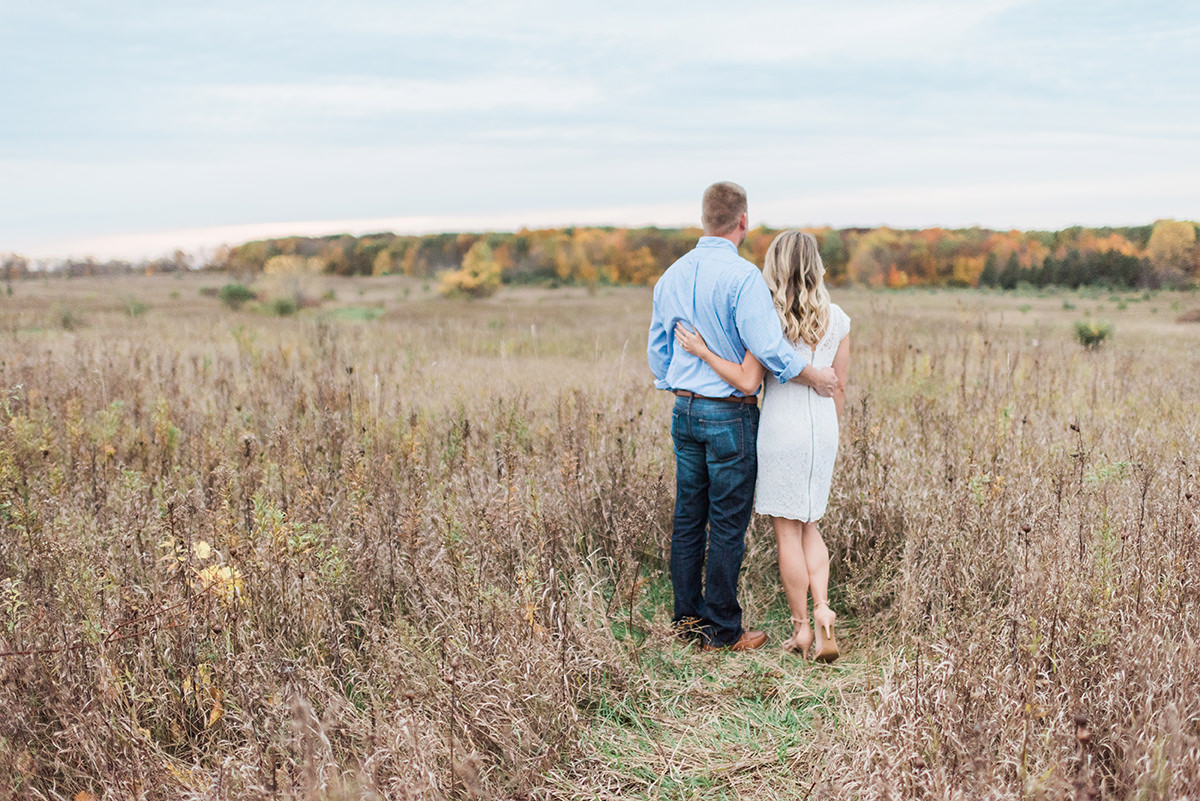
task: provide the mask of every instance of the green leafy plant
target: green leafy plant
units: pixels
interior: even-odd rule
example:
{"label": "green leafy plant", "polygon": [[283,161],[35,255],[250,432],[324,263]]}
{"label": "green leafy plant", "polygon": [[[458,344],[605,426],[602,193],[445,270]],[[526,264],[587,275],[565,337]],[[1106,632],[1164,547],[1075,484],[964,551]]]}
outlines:
{"label": "green leafy plant", "polygon": [[1113,334],[1113,328],[1111,324],[1102,321],[1092,320],[1084,320],[1075,323],[1074,334],[1077,341],[1086,348],[1091,349],[1097,348]]}
{"label": "green leafy plant", "polygon": [[69,331],[77,330],[85,324],[83,319],[79,312],[70,306],[56,306],[54,312],[57,325],[64,330]]}
{"label": "green leafy plant", "polygon": [[293,299],[287,298],[275,298],[271,303],[271,310],[277,316],[289,316],[295,314],[298,308],[297,304]]}
{"label": "green leafy plant", "polygon": [[122,300],[123,308],[127,315],[134,318],[143,316],[149,308],[147,304],[135,298],[126,296]]}
{"label": "green leafy plant", "polygon": [[231,309],[240,309],[246,302],[256,299],[256,294],[248,287],[241,284],[232,283],[222,286],[218,292],[218,296],[221,301]]}

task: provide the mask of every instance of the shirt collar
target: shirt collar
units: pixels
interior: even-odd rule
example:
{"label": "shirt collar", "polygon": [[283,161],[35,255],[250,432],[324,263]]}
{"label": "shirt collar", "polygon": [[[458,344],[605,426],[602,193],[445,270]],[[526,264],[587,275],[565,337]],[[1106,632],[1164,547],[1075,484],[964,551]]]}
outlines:
{"label": "shirt collar", "polygon": [[737,246],[731,241],[723,237],[713,236],[703,236],[698,240],[697,247],[725,247],[737,253]]}

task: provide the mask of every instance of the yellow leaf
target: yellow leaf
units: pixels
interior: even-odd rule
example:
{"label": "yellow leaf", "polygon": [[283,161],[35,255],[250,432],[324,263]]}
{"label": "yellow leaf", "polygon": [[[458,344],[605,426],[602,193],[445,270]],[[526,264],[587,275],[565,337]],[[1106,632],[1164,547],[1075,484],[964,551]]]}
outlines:
{"label": "yellow leaf", "polygon": [[219,688],[214,687],[210,687],[210,694],[213,700],[213,705],[207,718],[206,728],[210,728],[222,718],[224,713],[223,705],[221,700],[222,694]]}
{"label": "yellow leaf", "polygon": [[209,590],[228,604],[240,598],[243,584],[240,572],[234,567],[223,565],[212,565],[197,572],[198,589]]}
{"label": "yellow leaf", "polygon": [[196,557],[202,560],[207,560],[212,556],[213,550],[211,546],[206,541],[200,540],[193,543],[193,551]]}
{"label": "yellow leaf", "polygon": [[81,791],[73,796],[73,801],[98,801],[97,797],[89,791]]}

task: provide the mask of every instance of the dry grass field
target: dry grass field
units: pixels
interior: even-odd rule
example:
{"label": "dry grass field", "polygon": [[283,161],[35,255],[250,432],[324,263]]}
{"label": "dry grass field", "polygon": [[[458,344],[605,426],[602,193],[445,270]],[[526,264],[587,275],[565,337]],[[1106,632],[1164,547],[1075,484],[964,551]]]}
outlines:
{"label": "dry grass field", "polygon": [[[0,799],[395,799],[1200,799],[1200,324],[1176,321],[1200,305],[1195,293],[984,294],[970,291],[833,292],[853,319],[851,384],[830,513],[822,526],[834,560],[831,588],[844,658],[822,667],[780,652],[787,620],[767,521],[753,522],[742,581],[746,618],[771,634],[769,647],[750,654],[698,654],[670,638],[670,586],[664,575],[673,490],[668,395],[653,391],[643,352],[651,297],[646,289],[508,289],[483,302],[443,301],[425,284],[397,278],[323,280],[323,303],[283,318],[252,304],[236,312],[202,291],[232,279],[207,274],[106,279],[35,279],[0,290]],[[1114,333],[1091,351],[1075,342],[1074,323],[1103,318]]]}

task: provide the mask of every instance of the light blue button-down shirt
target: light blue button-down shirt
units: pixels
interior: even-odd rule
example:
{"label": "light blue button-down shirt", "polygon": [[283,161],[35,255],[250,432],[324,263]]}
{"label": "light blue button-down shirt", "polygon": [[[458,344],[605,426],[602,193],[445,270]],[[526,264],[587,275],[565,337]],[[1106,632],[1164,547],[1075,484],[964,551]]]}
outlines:
{"label": "light blue button-down shirt", "polygon": [[703,336],[710,350],[723,358],[740,363],[748,349],[781,383],[796,377],[809,361],[786,340],[768,289],[760,271],[752,263],[739,256],[735,244],[723,237],[703,236],[695,248],[668,268],[655,286],[647,352],[648,361],[658,389],[682,389],[713,398],[743,394],[724,381],[701,359],[677,347],[674,336],[675,323],[680,321]]}

